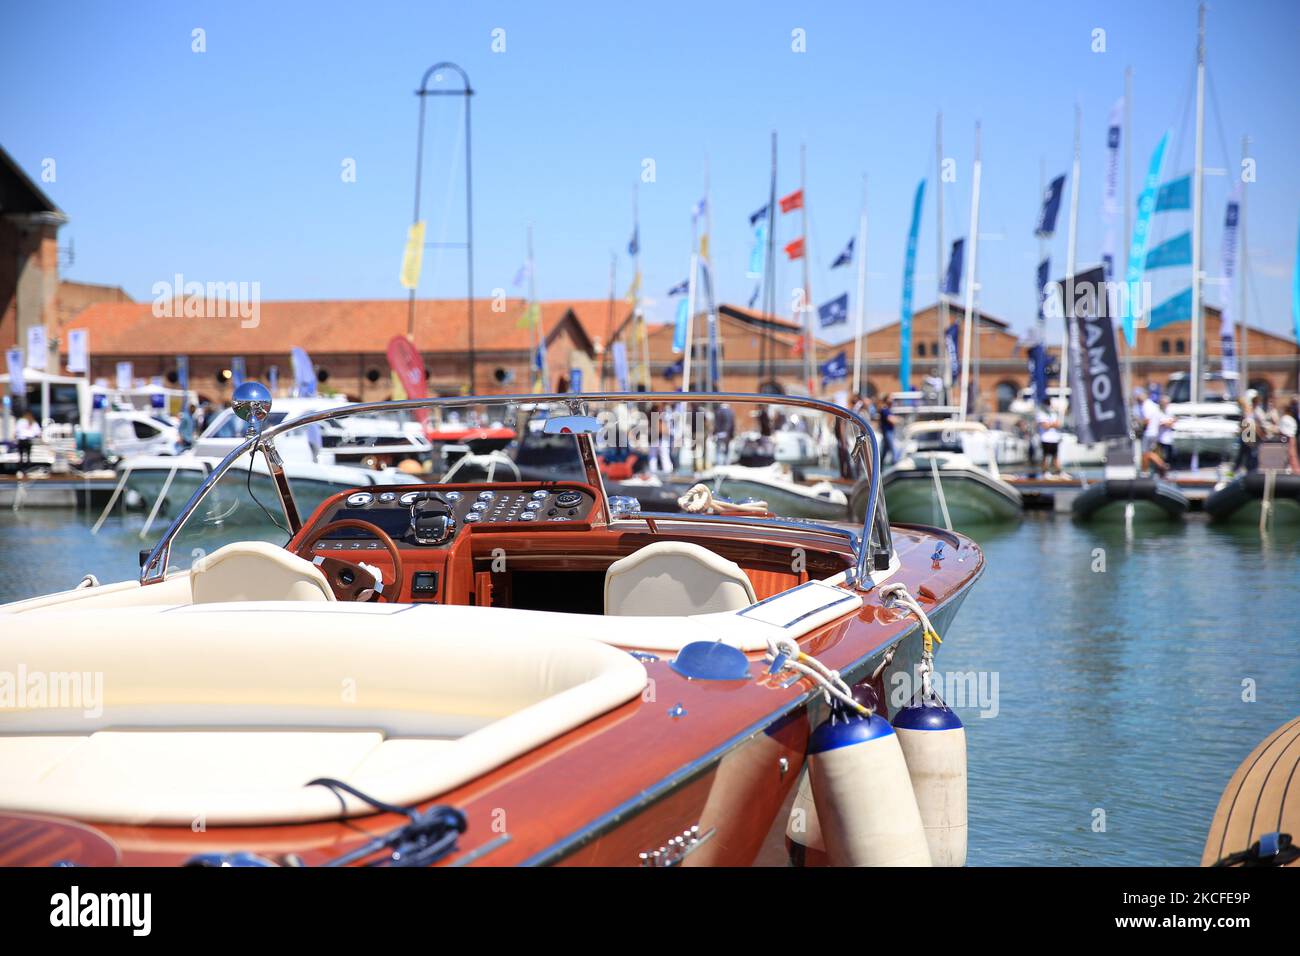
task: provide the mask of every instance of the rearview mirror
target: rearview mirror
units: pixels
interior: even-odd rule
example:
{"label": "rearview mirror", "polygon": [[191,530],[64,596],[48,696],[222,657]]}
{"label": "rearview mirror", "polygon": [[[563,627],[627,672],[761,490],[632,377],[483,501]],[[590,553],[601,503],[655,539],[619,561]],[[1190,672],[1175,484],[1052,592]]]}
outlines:
{"label": "rearview mirror", "polygon": [[589,416],[569,415],[555,417],[546,419],[543,428],[544,433],[549,435],[566,434],[596,434],[600,432],[602,426],[596,418]]}

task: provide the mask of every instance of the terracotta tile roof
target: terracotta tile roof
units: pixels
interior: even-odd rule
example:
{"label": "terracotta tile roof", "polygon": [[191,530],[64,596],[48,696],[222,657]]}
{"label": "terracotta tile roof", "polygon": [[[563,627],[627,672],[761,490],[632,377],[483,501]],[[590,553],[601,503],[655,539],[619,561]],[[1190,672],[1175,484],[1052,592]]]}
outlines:
{"label": "terracotta tile roof", "polygon": [[[245,328],[239,314],[220,316],[214,307],[211,317],[155,318],[152,303],[95,303],[63,320],[62,328],[89,328],[91,354],[260,354],[285,352],[298,344],[312,354],[383,352],[390,338],[407,332],[408,301],[402,300],[343,300],[339,301],[262,301],[256,326]],[[464,300],[416,300],[415,343],[424,353],[463,353],[467,348],[467,307]],[[492,311],[492,300],[484,299],[475,303],[475,349],[481,352],[531,350],[534,334],[530,328],[517,326],[527,304],[521,299],[508,299],[502,312]],[[549,342],[570,310],[574,313],[579,341],[603,336],[608,312],[607,300],[541,302],[543,327]]]}

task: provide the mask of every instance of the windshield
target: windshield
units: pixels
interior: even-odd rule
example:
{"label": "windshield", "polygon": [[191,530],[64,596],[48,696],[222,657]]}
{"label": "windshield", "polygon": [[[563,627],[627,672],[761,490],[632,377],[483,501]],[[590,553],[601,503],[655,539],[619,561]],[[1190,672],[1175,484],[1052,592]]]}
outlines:
{"label": "windshield", "polygon": [[[694,485],[704,485],[715,499],[752,505],[752,513],[792,519],[860,524],[865,517],[864,468],[848,451],[857,437],[857,424],[824,411],[785,404],[693,401],[585,402],[582,411],[600,426],[592,435],[601,480],[616,512],[678,513],[681,499]],[[379,494],[413,484],[492,484],[588,480],[577,435],[547,433],[547,420],[574,414],[569,400],[434,408],[424,424],[405,414],[335,411],[329,420],[300,426],[292,422],[273,438],[301,519],[305,522],[323,501],[339,492],[360,488]],[[215,482],[173,541],[169,569],[187,568],[194,558],[230,541],[254,538],[284,544],[291,535],[272,477],[260,452],[251,462],[245,453]],[[191,492],[204,476],[191,476]],[[242,435],[242,429],[231,426],[232,438]]]}

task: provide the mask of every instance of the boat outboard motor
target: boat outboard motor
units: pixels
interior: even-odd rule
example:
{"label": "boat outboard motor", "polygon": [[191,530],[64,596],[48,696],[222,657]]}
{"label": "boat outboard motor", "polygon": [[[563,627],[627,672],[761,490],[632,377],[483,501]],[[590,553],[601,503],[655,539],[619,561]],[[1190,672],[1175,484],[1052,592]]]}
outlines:
{"label": "boat outboard motor", "polygon": [[810,780],[821,831],[830,866],[931,866],[931,859],[925,831],[899,739],[888,720],[876,713],[864,718],[835,703],[829,717],[813,731],[809,741]]}
{"label": "boat outboard motor", "polygon": [[902,708],[894,717],[893,722],[906,762],[916,800],[924,826],[933,866],[965,866],[967,852],[967,762],[965,732],[960,718],[936,695],[932,694]]}

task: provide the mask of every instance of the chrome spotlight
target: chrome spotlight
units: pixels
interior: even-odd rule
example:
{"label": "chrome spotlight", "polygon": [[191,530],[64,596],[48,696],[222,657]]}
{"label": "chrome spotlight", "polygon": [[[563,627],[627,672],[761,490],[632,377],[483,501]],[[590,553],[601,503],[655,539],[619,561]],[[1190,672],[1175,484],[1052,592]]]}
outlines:
{"label": "chrome spotlight", "polygon": [[245,434],[249,437],[260,433],[263,424],[270,412],[272,405],[272,397],[268,389],[258,381],[246,381],[237,387],[232,397],[231,406],[236,415],[250,425]]}

